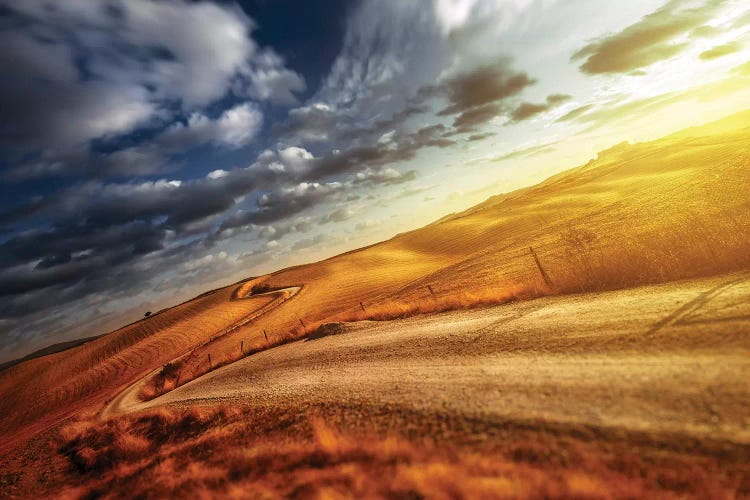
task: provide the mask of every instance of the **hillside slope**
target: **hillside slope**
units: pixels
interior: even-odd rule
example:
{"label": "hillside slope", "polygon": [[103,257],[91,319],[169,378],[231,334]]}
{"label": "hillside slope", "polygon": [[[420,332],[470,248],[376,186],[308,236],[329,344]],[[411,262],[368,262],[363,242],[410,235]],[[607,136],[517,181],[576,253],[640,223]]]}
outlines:
{"label": "hillside slope", "polygon": [[[274,286],[303,285],[303,290],[291,305],[271,312],[259,323],[237,331],[209,347],[214,356],[228,355],[242,339],[246,345],[263,345],[263,329],[276,336],[300,330],[299,318],[312,324],[350,315],[356,317],[363,306],[368,310],[431,299],[428,284],[438,297],[475,290],[496,290],[500,298],[508,290],[529,295],[604,290],[715,274],[750,267],[750,133],[744,113],[710,125],[695,128],[652,142],[632,145],[622,144],[603,152],[586,165],[561,173],[538,185],[494,197],[466,211],[376,245],[311,264],[286,269],[259,279]],[[533,247],[553,286],[546,287],[528,247]]]}
{"label": "hillside slope", "polygon": [[[585,165],[560,174],[536,186],[491,198],[471,209],[384,242],[319,262],[285,269],[240,285],[229,286],[67,351],[22,363],[0,373],[0,432],[3,436],[1,453],[10,451],[22,441],[78,412],[97,409],[120,390],[178,356],[195,351],[183,368],[186,379],[205,371],[209,353],[215,365],[236,357],[242,342],[246,349],[262,348],[268,341],[301,333],[303,323],[310,325],[366,308],[375,309],[393,303],[430,299],[429,285],[438,297],[466,290],[520,290],[532,295],[609,289],[720,273],[750,267],[750,132],[742,114],[707,127],[695,128],[654,142],[614,147]],[[238,299],[254,284],[262,281],[274,287],[302,286],[296,297],[240,328],[234,329],[207,345],[200,347],[268,303],[269,297]],[[528,247],[533,247],[551,283],[545,285]]]}

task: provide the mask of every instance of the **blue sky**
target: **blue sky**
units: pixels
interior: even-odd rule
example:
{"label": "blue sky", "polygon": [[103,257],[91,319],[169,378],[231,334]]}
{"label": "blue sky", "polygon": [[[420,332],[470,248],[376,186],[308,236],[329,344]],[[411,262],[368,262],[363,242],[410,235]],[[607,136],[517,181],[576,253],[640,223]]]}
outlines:
{"label": "blue sky", "polygon": [[750,6],[739,0],[637,0],[633,2],[529,0],[318,1],[260,0],[241,2],[151,0],[0,0],[0,212],[0,362],[51,343],[97,334],[217,285],[379,241],[476,203],[489,196],[526,185],[587,160],[613,143],[649,139],[749,107]]}

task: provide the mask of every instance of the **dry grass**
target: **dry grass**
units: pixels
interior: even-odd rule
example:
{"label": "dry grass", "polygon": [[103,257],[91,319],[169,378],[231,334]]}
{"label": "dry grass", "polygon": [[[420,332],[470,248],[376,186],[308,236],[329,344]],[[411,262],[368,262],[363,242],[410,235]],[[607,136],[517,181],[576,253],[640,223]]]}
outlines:
{"label": "dry grass", "polygon": [[170,443],[178,443],[191,439],[200,434],[207,428],[224,424],[239,413],[229,408],[212,409],[200,407],[193,407],[184,411],[157,410],[139,416],[114,419],[103,422],[92,420],[77,421],[63,428],[60,432],[62,443],[60,450],[68,458],[75,469],[80,473],[101,472],[108,470],[119,464],[138,461],[156,452],[160,446]]}
{"label": "dry grass", "polygon": [[718,498],[741,494],[740,482],[747,468],[731,466],[718,473],[716,459],[696,456],[678,456],[664,450],[629,450],[626,442],[600,446],[573,437],[534,431],[520,431],[509,439],[490,442],[480,451],[444,443],[414,442],[403,437],[343,432],[317,415],[309,420],[297,412],[196,407],[185,410],[162,410],[110,420],[76,423],[62,430],[60,451],[71,465],[63,483],[63,497],[118,497],[161,498],[165,497],[296,498],[507,498],[554,497],[599,498],[657,496],[663,498],[705,497]]}
{"label": "dry grass", "polygon": [[[238,349],[229,353],[225,353],[218,359],[212,358],[210,364],[207,355],[210,351],[212,342],[190,352],[187,356],[183,356],[168,364],[147,380],[138,393],[139,398],[144,401],[149,401],[207,373],[232,363],[238,360],[265,350],[292,342],[305,337],[309,334],[309,329],[295,329],[282,336],[277,336],[270,342],[245,350]],[[195,362],[200,357],[206,356],[205,362]]]}
{"label": "dry grass", "polygon": [[622,230],[605,233],[595,232],[583,226],[572,226],[560,234],[559,243],[552,260],[556,265],[550,270],[557,293],[583,292],[607,290],[707,276],[750,267],[750,203],[747,213],[734,216],[713,217],[683,216],[676,220],[671,226],[639,234],[630,234]]}
{"label": "dry grass", "polygon": [[517,300],[527,300],[549,294],[551,290],[542,285],[530,284],[525,286],[498,288],[487,287],[475,290],[461,290],[444,295],[430,294],[417,300],[403,301],[391,299],[378,303],[361,307],[357,310],[348,311],[332,317],[330,321],[349,322],[365,320],[384,321],[404,318],[416,315],[475,308],[508,303]]}

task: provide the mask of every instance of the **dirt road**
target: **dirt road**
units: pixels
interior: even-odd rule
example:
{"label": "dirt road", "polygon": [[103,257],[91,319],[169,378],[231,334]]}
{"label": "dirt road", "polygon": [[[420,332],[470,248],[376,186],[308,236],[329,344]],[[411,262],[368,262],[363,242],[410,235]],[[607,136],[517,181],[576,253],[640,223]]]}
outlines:
{"label": "dirt road", "polygon": [[461,311],[388,322],[365,322],[349,326],[345,333],[286,345],[254,355],[206,375],[148,403],[137,402],[131,388],[112,402],[105,412],[106,416],[166,404],[241,401],[253,404],[299,407],[309,404],[337,406],[365,405],[396,412],[401,410],[438,412],[461,418],[536,420],[650,432],[677,432],[750,444],[750,272],[707,279],[602,293],[547,298],[470,311]]}

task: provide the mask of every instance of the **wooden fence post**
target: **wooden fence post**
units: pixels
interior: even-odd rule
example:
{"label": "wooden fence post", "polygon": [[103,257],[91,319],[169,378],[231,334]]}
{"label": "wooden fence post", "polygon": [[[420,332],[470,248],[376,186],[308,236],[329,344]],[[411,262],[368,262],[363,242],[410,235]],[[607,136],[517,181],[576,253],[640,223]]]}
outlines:
{"label": "wooden fence post", "polygon": [[530,252],[533,257],[537,267],[545,283],[549,287],[553,286],[552,282],[550,278],[543,267],[535,251],[534,251],[533,247],[529,247]]}
{"label": "wooden fence post", "polygon": [[266,330],[264,329],[263,331],[266,342],[270,341],[268,340],[268,336]]}
{"label": "wooden fence post", "polygon": [[208,357],[209,369],[212,369],[211,357],[210,353],[208,353]]}
{"label": "wooden fence post", "polygon": [[242,340],[241,343],[240,347],[241,349],[241,354],[244,356],[245,355],[244,350],[244,340]]}

